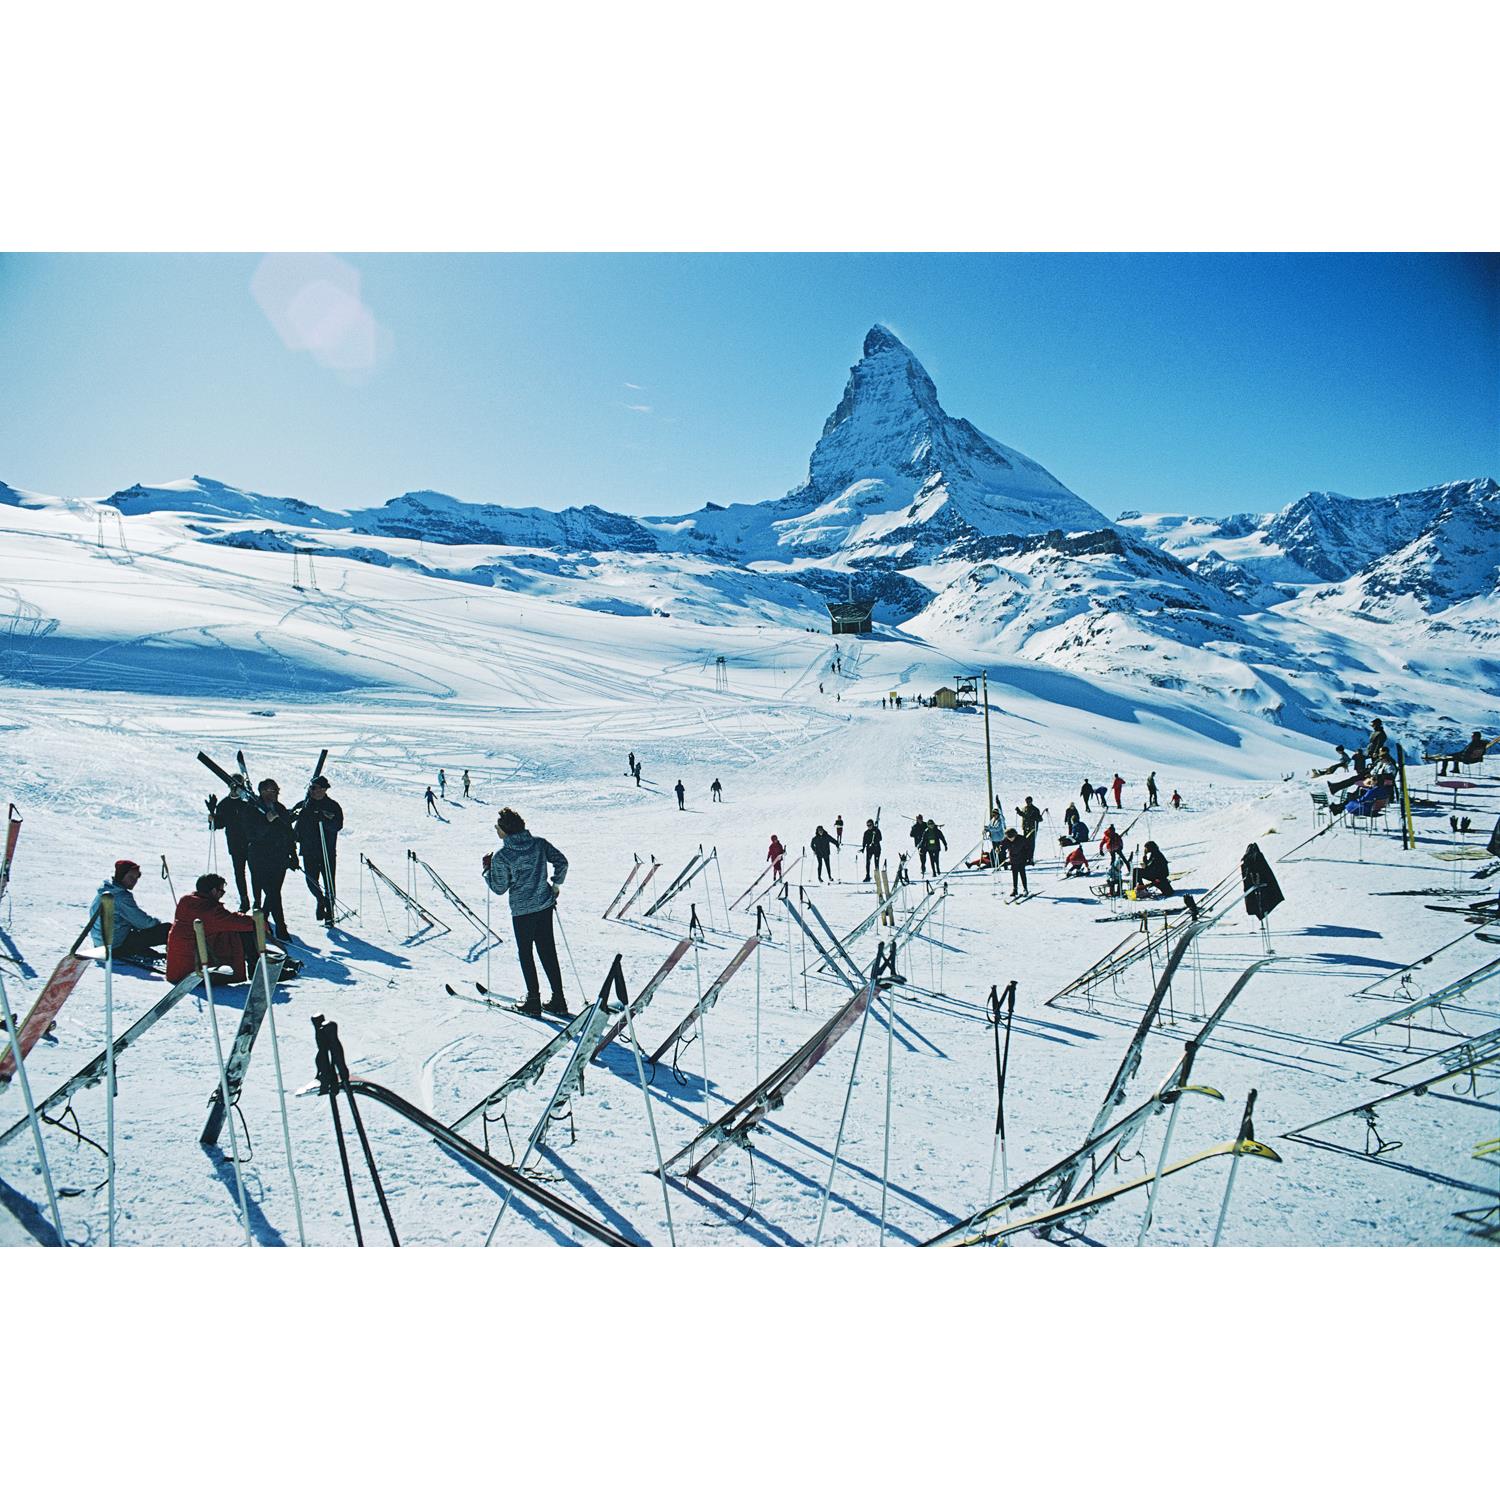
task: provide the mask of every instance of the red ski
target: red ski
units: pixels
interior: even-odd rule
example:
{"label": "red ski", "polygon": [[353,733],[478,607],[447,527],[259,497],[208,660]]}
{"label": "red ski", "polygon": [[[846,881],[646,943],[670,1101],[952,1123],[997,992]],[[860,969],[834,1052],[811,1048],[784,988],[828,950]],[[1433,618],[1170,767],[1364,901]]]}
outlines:
{"label": "red ski", "polygon": [[8,886],[15,853],[22,822],[15,805],[11,803],[8,810],[8,818],[3,857],[0,857],[0,899],[2,899]]}
{"label": "red ski", "polygon": [[[18,1027],[21,1057],[26,1057],[51,1026],[83,974],[94,961],[76,951],[90,934],[93,923],[92,917],[53,972],[34,1003]],[[16,1062],[10,1047],[8,1036],[0,1037],[0,1086],[8,1084],[16,1070]]]}

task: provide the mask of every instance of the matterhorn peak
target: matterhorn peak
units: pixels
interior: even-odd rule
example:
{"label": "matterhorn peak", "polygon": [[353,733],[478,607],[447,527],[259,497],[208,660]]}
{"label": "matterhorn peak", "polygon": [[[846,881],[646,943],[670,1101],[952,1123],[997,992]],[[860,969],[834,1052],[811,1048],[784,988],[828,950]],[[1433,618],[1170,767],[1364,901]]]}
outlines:
{"label": "matterhorn peak", "polygon": [[895,351],[911,357],[911,352],[903,342],[885,325],[877,323],[871,327],[865,338],[861,356],[868,358],[887,351]]}

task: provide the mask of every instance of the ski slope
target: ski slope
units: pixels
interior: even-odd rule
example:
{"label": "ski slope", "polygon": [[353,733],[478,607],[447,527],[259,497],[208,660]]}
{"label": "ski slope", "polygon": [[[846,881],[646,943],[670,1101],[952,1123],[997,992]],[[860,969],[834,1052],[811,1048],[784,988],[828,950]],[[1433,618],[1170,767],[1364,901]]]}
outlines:
{"label": "ski slope", "polygon": [[[445,991],[517,993],[518,975],[501,902],[489,914],[507,942],[493,953],[421,875],[417,894],[453,931],[426,931],[360,868],[361,853],[402,884],[412,850],[480,911],[479,862],[501,805],[513,805],[572,861],[559,908],[569,1004],[591,1000],[617,953],[634,994],[687,932],[692,905],[706,930],[637,1023],[647,1053],[670,1033],[755,927],[753,914],[723,910],[760,873],[773,832],[798,856],[817,825],[847,824],[836,885],[805,888],[834,932],[848,933],[873,909],[854,846],[878,811],[891,870],[919,811],[944,826],[949,872],[978,841],[986,801],[983,721],[977,713],[879,707],[892,690],[913,698],[983,665],[989,672],[994,785],[1008,810],[1029,793],[1046,809],[1029,902],[1007,905],[1008,878],[952,873],[936,918],[898,958],[907,983],[871,1006],[825,1216],[822,1204],[859,1037],[851,1030],[753,1136],[753,1154],[731,1148],[697,1181],[671,1181],[669,1226],[632,1052],[617,1043],[603,1053],[539,1158],[546,1185],[631,1239],[655,1245],[805,1245],[838,1245],[917,1245],[983,1205],[994,1143],[995,1061],[984,1001],[992,985],[1019,984],[1007,1083],[1005,1176],[1016,1186],[1080,1145],[1153,988],[1144,961],[1089,996],[1046,1002],[1134,930],[1053,858],[1060,814],[1083,780],[1127,779],[1122,829],[1139,811],[1146,772],[1187,805],[1144,815],[1126,841],[1158,840],[1185,891],[1209,889],[1258,841],[1288,897],[1271,921],[1272,962],[1256,973],[1205,1046],[1194,1076],[1224,1097],[1188,1096],[1173,1124],[1173,1160],[1232,1139],[1253,1088],[1256,1133],[1283,1161],[1241,1161],[1223,1240],[1236,1245],[1472,1245],[1471,1223],[1454,1215],[1494,1201],[1495,1166],[1472,1149],[1497,1133],[1491,1077],[1395,1102],[1379,1121],[1400,1150],[1367,1158],[1358,1118],[1331,1127],[1331,1145],[1285,1140],[1285,1133],[1389,1091],[1377,1076],[1453,1042],[1440,1025],[1478,1035],[1500,1024],[1495,986],[1429,1020],[1341,1046],[1337,1038],[1402,1003],[1391,976],[1470,927],[1425,899],[1371,893],[1437,887],[1469,900],[1493,892],[1483,859],[1449,859],[1448,792],[1419,818],[1419,848],[1339,828],[1284,862],[1314,831],[1305,775],[1327,748],[1233,706],[1004,656],[968,657],[893,630],[835,641],[810,611],[769,596],[727,601],[688,563],[599,558],[589,576],[491,586],[462,576],[497,551],[381,541],[413,565],[319,557],[317,586],[294,587],[286,554],[214,546],[166,514],[131,517],[128,548],[98,544],[96,517],[15,510],[4,518],[15,618],[5,646],[4,785],[26,820],[1,918],[6,992],[19,1014],[76,932],[90,895],[118,857],[139,860],[145,909],[171,915],[163,857],[179,895],[225,854],[211,849],[202,799],[220,788],[193,758],[200,749],[300,793],[321,749],[345,816],[339,893],[359,914],[325,935],[295,872],[284,890],[294,930],[309,943],[304,976],[275,997],[307,1242],[354,1243],[328,1100],[314,1092],[313,1015],[338,1021],[351,1069],[444,1121],[456,1119],[537,1051],[553,1029]],[[116,1111],[120,1244],[242,1244],[231,1165],[197,1143],[216,1073],[204,1001],[183,1002],[121,1057]],[[769,900],[768,940],[734,977],[693,1041],[647,1085],[662,1153],[670,1158],[849,1001]],[[360,1105],[402,1244],[481,1245],[504,1196],[483,1172],[369,1099]],[[1232,983],[1265,954],[1259,928],[1236,906],[1187,957],[1118,1112],[1146,1099]],[[269,1050],[261,1038],[242,1095],[251,1237],[262,1245],[298,1243]],[[1228,1165],[1215,1158],[1164,1180],[1147,1244],[1207,1245],[1220,1213]],[[89,973],[27,1065],[40,1099],[103,1046],[103,973]],[[100,1151],[51,1127],[46,1138],[69,1239],[100,1244],[107,1232]],[[28,1132],[0,1147],[0,1244],[39,1244],[52,1236]],[[701,847],[718,854],[707,878],[656,916],[600,920],[637,854],[674,876]],[[1130,1195],[1029,1249],[1135,1244],[1145,1204]],[[542,1116],[556,1068],[468,1138],[508,1161]],[[516,1198],[494,1238],[506,1245],[576,1244],[581,1235]],[[160,996],[160,983],[121,968],[113,984],[118,1028]],[[1485,835],[1500,811],[1500,781],[1463,791],[1461,807]],[[1119,1181],[1156,1167],[1166,1113],[1141,1135]],[[103,1140],[103,1088],[74,1097],[81,1134]],[[360,1219],[371,1244],[385,1232],[356,1151]],[[243,985],[214,994],[226,1038],[245,1004]],[[449,775],[441,820],[423,812],[439,766]],[[22,1117],[19,1089],[0,1096],[0,1133]],[[1456,951],[1477,966],[1495,951],[1471,934]],[[852,949],[861,968],[875,958],[873,930]],[[645,763],[641,788],[625,773],[630,750]]]}

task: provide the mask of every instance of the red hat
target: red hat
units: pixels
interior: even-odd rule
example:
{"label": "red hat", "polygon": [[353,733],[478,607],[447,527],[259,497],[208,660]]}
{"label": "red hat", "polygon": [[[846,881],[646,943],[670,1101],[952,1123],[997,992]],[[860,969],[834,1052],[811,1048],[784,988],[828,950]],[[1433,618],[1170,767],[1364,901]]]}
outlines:
{"label": "red hat", "polygon": [[139,872],[141,868],[137,862],[129,859],[120,859],[115,862],[114,869],[114,879],[118,882],[123,876],[131,871]]}

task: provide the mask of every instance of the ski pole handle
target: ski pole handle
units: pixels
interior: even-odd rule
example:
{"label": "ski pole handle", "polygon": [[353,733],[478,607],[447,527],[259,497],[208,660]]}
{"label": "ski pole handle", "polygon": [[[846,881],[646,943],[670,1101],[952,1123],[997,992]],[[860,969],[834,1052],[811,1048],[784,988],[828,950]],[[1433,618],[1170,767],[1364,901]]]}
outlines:
{"label": "ski pole handle", "polygon": [[104,895],[101,899],[100,910],[101,926],[106,952],[112,950],[113,946],[114,919],[115,913],[115,898],[111,895]]}
{"label": "ski pole handle", "polygon": [[193,925],[196,947],[199,959],[200,972],[206,971],[209,965],[209,958],[205,932],[202,919],[195,919]]}
{"label": "ski pole handle", "polygon": [[258,908],[251,914],[255,929],[256,946],[259,954],[264,955],[266,948],[266,921],[264,911]]}

